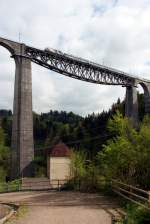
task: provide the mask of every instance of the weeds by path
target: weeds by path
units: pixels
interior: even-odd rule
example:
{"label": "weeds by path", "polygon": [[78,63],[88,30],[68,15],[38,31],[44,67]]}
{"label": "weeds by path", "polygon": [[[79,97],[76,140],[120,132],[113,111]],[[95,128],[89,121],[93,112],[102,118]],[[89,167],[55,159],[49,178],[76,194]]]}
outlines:
{"label": "weeds by path", "polygon": [[17,209],[17,213],[10,218],[10,220],[9,220],[4,224],[15,224],[18,219],[24,217],[28,212],[28,207],[26,206],[20,206],[18,210]]}

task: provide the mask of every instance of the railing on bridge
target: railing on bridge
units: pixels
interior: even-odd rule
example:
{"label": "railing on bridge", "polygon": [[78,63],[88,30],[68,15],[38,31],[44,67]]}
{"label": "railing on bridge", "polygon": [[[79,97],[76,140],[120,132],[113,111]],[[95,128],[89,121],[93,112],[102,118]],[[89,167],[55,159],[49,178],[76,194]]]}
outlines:
{"label": "railing on bridge", "polygon": [[113,192],[114,192],[124,198],[132,202],[145,207],[149,209],[150,209],[150,191],[146,191],[142,189],[140,189],[131,185],[126,184],[116,180],[112,180],[112,188]]}

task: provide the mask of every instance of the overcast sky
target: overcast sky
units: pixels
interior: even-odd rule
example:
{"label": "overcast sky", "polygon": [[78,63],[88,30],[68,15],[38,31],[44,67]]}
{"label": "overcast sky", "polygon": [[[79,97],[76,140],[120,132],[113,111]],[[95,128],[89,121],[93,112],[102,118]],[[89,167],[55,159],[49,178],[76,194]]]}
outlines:
{"label": "overcast sky", "polygon": [[[0,0],[0,36],[17,41],[19,40],[19,31],[21,34],[21,41],[32,46],[43,49],[49,46],[74,55],[95,61],[99,63],[129,72],[136,75],[150,79],[150,0],[52,0]],[[94,112],[100,112],[111,107],[112,103],[116,101],[119,96],[122,100],[125,95],[125,89],[121,87],[117,87],[93,84],[69,78],[36,65],[32,63],[33,85],[33,109],[37,112],[46,112],[50,110],[61,110],[72,111],[84,115]],[[0,46],[0,108],[12,109],[13,101],[13,91],[15,68],[14,62],[7,50]]]}

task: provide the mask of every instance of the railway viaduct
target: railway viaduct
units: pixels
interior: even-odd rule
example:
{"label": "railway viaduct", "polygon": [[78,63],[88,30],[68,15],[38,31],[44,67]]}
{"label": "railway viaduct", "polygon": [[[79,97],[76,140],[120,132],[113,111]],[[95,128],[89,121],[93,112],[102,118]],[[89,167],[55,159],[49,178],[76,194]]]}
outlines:
{"label": "railway viaduct", "polygon": [[120,85],[126,88],[126,93],[125,112],[126,116],[132,118],[135,124],[138,122],[138,111],[137,88],[138,83],[143,87],[144,91],[145,107],[145,113],[150,115],[150,81],[138,77],[134,77],[127,73],[121,71],[97,64],[87,60],[67,54],[61,52],[56,50],[42,50],[25,45],[25,44],[16,42],[2,38],[0,38],[0,45],[7,49],[11,53],[11,57],[14,58],[15,64],[16,65],[15,76],[14,101],[13,106],[13,117],[12,138],[12,142],[11,146],[12,150],[11,169],[11,178],[14,179],[18,177],[24,176],[28,177],[33,175],[32,168],[32,163],[34,156],[33,129],[32,106],[32,79],[31,62],[37,63],[42,66],[66,76],[84,81],[90,82],[98,84],[111,85]]}

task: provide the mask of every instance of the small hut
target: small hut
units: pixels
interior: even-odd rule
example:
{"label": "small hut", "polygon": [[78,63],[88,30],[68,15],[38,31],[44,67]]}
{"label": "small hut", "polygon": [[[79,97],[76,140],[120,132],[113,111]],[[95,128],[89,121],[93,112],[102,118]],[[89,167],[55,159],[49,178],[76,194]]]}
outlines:
{"label": "small hut", "polygon": [[47,158],[47,175],[50,180],[51,185],[53,185],[53,187],[60,185],[61,186],[65,183],[67,182],[71,175],[70,162],[71,162],[70,157],[70,151],[68,147],[68,146],[61,142],[57,144],[49,150]]}

